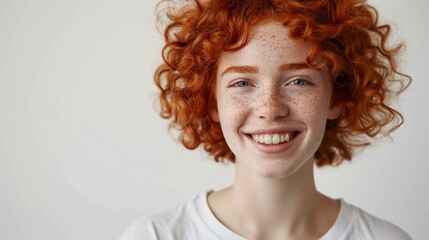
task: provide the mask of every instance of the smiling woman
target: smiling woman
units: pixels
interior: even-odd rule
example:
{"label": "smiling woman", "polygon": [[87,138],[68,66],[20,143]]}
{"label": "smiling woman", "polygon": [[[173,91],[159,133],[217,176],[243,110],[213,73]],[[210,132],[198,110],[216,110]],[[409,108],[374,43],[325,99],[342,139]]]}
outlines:
{"label": "smiling woman", "polygon": [[[390,25],[378,25],[375,8],[357,1],[327,0],[325,1],[253,1],[244,3],[240,1],[198,1],[176,10],[172,6],[164,8],[172,10],[165,14],[172,22],[166,27],[165,34],[166,45],[163,50],[164,64],[159,67],[155,79],[161,91],[160,97],[162,109],[161,117],[174,119],[171,126],[181,128],[180,139],[185,147],[193,149],[202,144],[205,150],[218,161],[235,161],[235,156],[226,144],[218,124],[207,118],[207,114],[216,102],[214,90],[218,60],[221,53],[220,49],[229,52],[242,48],[246,44],[253,26],[269,19],[277,20],[289,28],[289,36],[294,39],[304,40],[310,49],[305,61],[313,68],[327,68],[333,85],[333,97],[342,103],[344,112],[335,120],[329,121],[323,141],[316,153],[316,164],[320,166],[340,163],[344,160],[351,160],[354,148],[369,145],[367,138],[391,132],[402,124],[402,115],[388,105],[389,95],[402,92],[409,83],[409,78],[398,72],[395,56],[401,50],[401,45],[391,48],[386,47],[390,32]],[[268,40],[273,36],[271,32],[260,41]],[[292,52],[295,46],[289,45]]]}
{"label": "smiling woman", "polygon": [[181,205],[161,213],[144,217],[138,221],[123,235],[122,239],[342,239],[411,239],[403,230],[339,199],[331,199],[316,190],[313,175],[313,165],[335,165],[352,158],[354,149],[369,144],[362,136],[371,137],[394,130],[402,124],[402,115],[388,105],[390,95],[404,91],[410,78],[397,70],[395,57],[401,47],[387,48],[390,25],[378,25],[376,9],[360,1],[338,0],[280,1],[196,0],[182,8],[167,7],[169,22],[165,31],[164,62],[155,73],[155,81],[160,90],[161,116],[168,119],[172,118],[171,127],[177,127],[181,131],[180,139],[185,147],[193,149],[201,145],[217,161],[230,161],[235,163],[236,175],[234,185],[219,191],[209,191]]}
{"label": "smiling woman", "polygon": [[[272,20],[261,23],[252,29],[249,40],[244,47],[236,51],[223,53],[218,60],[216,87],[217,108],[211,111],[211,118],[220,123],[223,135],[228,146],[235,155],[236,167],[247,166],[262,176],[271,177],[286,177],[298,170],[301,166],[311,159],[321,144],[326,126],[326,119],[336,119],[341,112],[342,106],[331,102],[331,85],[327,69],[313,69],[306,62],[306,58],[310,49],[310,45],[303,41],[294,41],[288,37],[289,30],[280,22]],[[247,83],[248,87],[235,88],[237,81]],[[284,141],[280,145],[280,136],[284,136]],[[258,137],[258,141],[253,140]]]}

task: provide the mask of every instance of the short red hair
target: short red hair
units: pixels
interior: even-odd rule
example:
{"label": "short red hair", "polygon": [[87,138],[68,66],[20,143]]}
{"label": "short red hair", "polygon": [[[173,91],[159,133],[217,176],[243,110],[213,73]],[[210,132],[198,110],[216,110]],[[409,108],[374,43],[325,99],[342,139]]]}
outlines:
{"label": "short red hair", "polygon": [[[403,121],[402,115],[387,104],[392,95],[402,92],[408,85],[412,78],[399,72],[395,58],[403,44],[390,48],[386,45],[390,34],[390,25],[379,25],[377,10],[360,0],[256,0],[233,0],[181,1],[182,5],[175,7],[167,0],[160,3],[158,17],[167,16],[168,20],[164,33],[165,43],[162,53],[164,63],[160,65],[155,74],[155,82],[160,90],[161,116],[171,120],[170,127],[179,129],[179,139],[186,148],[194,149],[202,144],[207,152],[217,161],[227,160],[235,162],[235,157],[226,143],[219,124],[210,118],[209,113],[211,109],[216,108],[215,87],[217,60],[222,52],[238,50],[245,45],[252,27],[266,19],[274,19],[282,22],[290,29],[288,37],[312,42],[312,47],[307,57],[307,62],[314,67],[328,67],[332,80],[334,102],[342,103],[344,107],[342,114],[335,120],[328,120],[323,141],[315,154],[316,164],[320,166],[340,163],[344,160],[351,160],[354,147],[369,145],[368,139],[381,134],[387,134],[399,127]],[[322,66],[312,65],[315,59],[324,59]]]}

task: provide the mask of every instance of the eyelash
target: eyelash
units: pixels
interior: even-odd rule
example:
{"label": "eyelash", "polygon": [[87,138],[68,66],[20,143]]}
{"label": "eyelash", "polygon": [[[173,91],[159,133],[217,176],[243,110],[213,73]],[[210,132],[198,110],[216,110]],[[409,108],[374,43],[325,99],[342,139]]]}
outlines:
{"label": "eyelash", "polygon": [[[304,86],[309,84],[309,82],[303,79],[295,79],[293,80],[286,85]],[[233,87],[238,87],[240,88],[253,86],[252,85],[250,82],[242,80],[243,81],[240,81],[236,82],[231,85]]]}
{"label": "eyelash", "polygon": [[[239,81],[235,83],[231,86],[236,87],[247,87],[251,86],[251,83],[247,81]],[[241,84],[246,84],[244,85],[239,85]]]}

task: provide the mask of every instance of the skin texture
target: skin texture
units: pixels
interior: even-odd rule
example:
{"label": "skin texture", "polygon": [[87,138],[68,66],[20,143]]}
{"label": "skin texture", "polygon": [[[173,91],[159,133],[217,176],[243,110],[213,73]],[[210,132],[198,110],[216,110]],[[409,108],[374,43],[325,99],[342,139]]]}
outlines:
{"label": "skin texture", "polygon": [[[212,111],[211,116],[215,121],[219,121],[225,138],[228,145],[236,157],[236,179],[232,187],[210,194],[208,198],[209,205],[216,216],[224,225],[240,235],[250,239],[317,239],[327,232],[334,223],[339,211],[339,203],[316,192],[313,176],[314,154],[322,141],[327,119],[335,119],[340,113],[341,107],[331,103],[331,86],[328,72],[324,70],[313,70],[304,65],[311,44],[301,41],[295,41],[288,38],[288,29],[277,21],[266,21],[253,28],[248,42],[244,48],[234,52],[224,52],[219,59],[216,84],[217,109]],[[296,135],[290,142],[276,145],[268,145],[255,142],[252,138],[252,134],[288,133]],[[299,66],[299,69],[292,68],[289,66]]]}
{"label": "skin texture", "polygon": [[[308,68],[282,71],[278,68],[285,64],[305,64],[305,60],[310,47],[309,43],[292,41],[287,36],[287,28],[276,22],[271,22],[255,28],[250,41],[242,50],[225,53],[221,56],[218,67],[216,93],[218,104],[215,119],[220,121],[222,131],[229,146],[236,156],[237,160],[237,168],[244,167],[265,177],[286,177],[298,170],[301,166],[311,159],[322,141],[326,124],[326,120],[336,118],[340,112],[338,107],[331,108],[331,87],[329,81],[329,73],[325,70],[316,70]],[[289,132],[298,133],[285,151],[276,151],[277,145],[265,145],[256,143],[249,135],[254,134],[270,134]]]}

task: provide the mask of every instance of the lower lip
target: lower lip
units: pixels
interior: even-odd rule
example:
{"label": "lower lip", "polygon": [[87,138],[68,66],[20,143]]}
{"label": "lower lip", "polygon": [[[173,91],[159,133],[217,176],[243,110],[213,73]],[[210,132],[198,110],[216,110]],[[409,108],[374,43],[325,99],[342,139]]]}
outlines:
{"label": "lower lip", "polygon": [[300,137],[301,133],[297,133],[289,142],[286,142],[278,144],[262,144],[257,142],[249,135],[247,135],[247,136],[251,142],[252,142],[256,149],[257,149],[261,152],[268,154],[274,154],[283,152],[288,150],[291,146],[296,140],[296,139]]}

